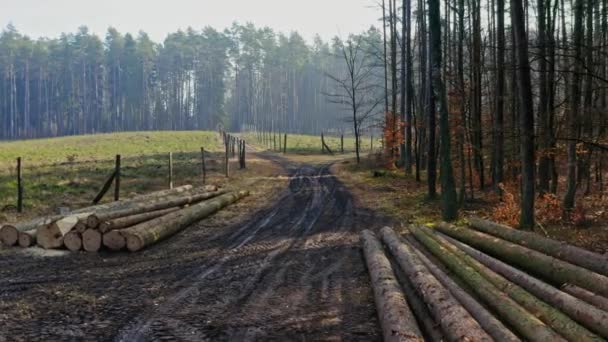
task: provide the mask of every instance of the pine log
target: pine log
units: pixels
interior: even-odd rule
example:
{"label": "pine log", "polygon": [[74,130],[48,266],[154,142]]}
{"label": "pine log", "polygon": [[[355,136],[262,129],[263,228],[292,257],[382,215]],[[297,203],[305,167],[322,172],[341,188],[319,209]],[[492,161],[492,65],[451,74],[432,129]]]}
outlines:
{"label": "pine log", "polygon": [[587,290],[579,287],[575,285],[568,284],[564,284],[561,289],[565,292],[570,294],[604,311],[608,312],[608,298],[598,295]]}
{"label": "pine log", "polygon": [[118,251],[124,249],[126,246],[126,239],[119,230],[112,230],[108,232],[103,234],[103,245],[109,249],[113,251]]}
{"label": "pine log", "polygon": [[478,323],[466,310],[435,277],[431,275],[412,249],[407,245],[401,242],[395,232],[387,227],[383,227],[380,233],[383,241],[388,247],[394,257],[401,268],[409,278],[422,296],[434,316],[436,321],[439,322],[447,339],[451,341],[492,341],[492,338],[480,327]]}
{"label": "pine log", "polygon": [[396,278],[389,261],[380,242],[374,234],[368,230],[364,230],[361,234],[360,237],[371,281],[378,314],[383,333],[384,341],[424,341],[415,318],[406,301],[403,293]]}
{"label": "pine log", "polygon": [[20,247],[25,248],[31,247],[32,246],[36,244],[36,239],[37,229],[34,229],[26,231],[22,232],[19,232],[18,242]]}
{"label": "pine log", "polygon": [[[474,298],[462,288],[419,250],[411,246],[423,263],[435,278],[437,278],[479,323],[482,328],[496,341],[522,341],[519,338]],[[410,242],[406,240],[404,242],[409,244]]]}
{"label": "pine log", "polygon": [[[165,190],[137,196],[131,199],[82,208],[75,210],[70,215],[54,215],[38,218],[25,222],[9,225],[5,225],[0,228],[0,241],[7,246],[12,246],[17,243],[19,236],[19,232],[23,232],[41,228],[68,216],[88,212],[110,210],[122,207],[127,207],[142,201],[156,198],[160,199],[178,195],[190,191],[194,188],[190,185],[186,185],[169,190]],[[204,191],[216,191],[218,187],[211,185],[200,188]]]}
{"label": "pine log", "polygon": [[88,228],[86,223],[86,219],[82,220],[79,220],[79,221],[74,228],[74,230],[80,233],[84,233],[84,231]]}
{"label": "pine log", "polygon": [[45,226],[38,228],[37,237],[37,244],[46,249],[52,249],[61,248],[63,245],[63,240],[66,234],[70,232],[78,223],[82,218],[87,217],[91,213],[79,213],[81,214],[70,215]]}
{"label": "pine log", "polygon": [[512,299],[507,296],[471,267],[438,242],[433,238],[414,226],[407,227],[415,237],[420,242],[436,257],[443,263],[457,276],[468,285],[471,290],[491,309],[498,314],[502,321],[510,325],[521,336],[532,341],[566,341],[564,339],[540,320],[522,307]]}
{"label": "pine log", "polygon": [[446,223],[440,223],[436,228],[443,233],[495,257],[552,282],[559,287],[566,283],[574,284],[587,289],[604,296],[608,296],[608,277],[602,275],[525,247],[471,229],[453,226]]}
{"label": "pine log", "polygon": [[19,232],[28,231],[34,229],[38,229],[39,227],[47,225],[57,220],[62,218],[64,216],[58,215],[51,216],[38,218],[28,221],[12,225],[5,225],[0,228],[0,240],[4,245],[8,246],[12,246],[16,244],[18,240],[19,236]]}
{"label": "pine log", "polygon": [[208,201],[205,201],[166,215],[134,226],[120,231],[127,240],[127,248],[132,252],[138,251],[184,229],[193,223],[209,216],[248,195],[249,191],[240,191],[225,194]]}
{"label": "pine log", "polygon": [[568,262],[583,267],[600,274],[608,276],[608,255],[604,255],[592,252],[566,243],[543,237],[535,233],[517,230],[510,227],[475,217],[469,219],[470,225],[477,230],[493,235],[514,243],[519,244],[543,253]]}
{"label": "pine log", "polygon": [[100,250],[102,243],[102,234],[98,231],[94,229],[87,229],[82,235],[82,241],[83,249],[88,252],[97,252]]}
{"label": "pine log", "polygon": [[67,233],[64,238],[64,244],[67,249],[74,252],[82,250],[83,242],[81,235],[81,233],[76,231],[72,231],[68,233]]}
{"label": "pine log", "polygon": [[579,299],[529,275],[515,268],[469,246],[447,236],[443,235],[444,238],[487,267],[503,276],[514,283],[524,288],[537,297],[559,309],[580,323],[605,337],[608,337],[608,313],[593,306]]}
{"label": "pine log", "polygon": [[115,219],[113,220],[102,222],[99,226],[99,231],[102,233],[106,233],[112,230],[120,229],[129,227],[142,222],[148,221],[155,218],[159,217],[180,209],[180,206],[171,208],[154,211],[144,213]]}
{"label": "pine log", "polygon": [[124,217],[170,208],[178,207],[195,203],[209,199],[220,195],[226,193],[225,189],[212,192],[205,192],[187,196],[177,197],[173,197],[165,200],[149,202],[143,202],[138,204],[134,204],[132,207],[118,210],[108,211],[93,213],[87,216],[86,220],[88,228],[97,228],[102,222]]}
{"label": "pine log", "polygon": [[[501,272],[493,270],[464,251],[464,247],[459,249],[456,241],[448,239],[440,234],[424,230],[429,234],[437,234],[432,236],[443,246],[459,257],[492,283],[529,311],[542,320],[556,331],[569,340],[584,341],[602,341],[600,337],[578,324],[564,313],[573,313],[580,318],[585,314],[596,315],[590,319],[582,318],[586,321],[581,324],[589,323],[600,330],[600,334],[608,328],[608,320],[603,324],[596,320],[606,315],[597,310],[588,313],[576,312],[582,308],[595,309],[582,302],[562,292],[527,275],[523,272],[510,268],[519,272],[519,281],[510,281],[506,279],[510,277],[500,275]],[[533,291],[529,292],[517,283],[526,280],[526,285],[532,285]],[[575,308],[563,304],[566,296],[570,297],[570,304],[578,302]],[[468,251],[474,251],[470,246]],[[510,276],[516,274],[511,272]],[[505,264],[503,266],[511,267]]]}

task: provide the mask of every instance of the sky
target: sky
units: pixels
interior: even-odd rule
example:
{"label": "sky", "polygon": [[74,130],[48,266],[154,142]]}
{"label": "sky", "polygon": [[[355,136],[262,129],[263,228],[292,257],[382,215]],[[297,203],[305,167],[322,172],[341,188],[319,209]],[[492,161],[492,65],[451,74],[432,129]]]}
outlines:
{"label": "sky", "polygon": [[86,25],[93,32],[103,37],[109,26],[113,26],[121,32],[136,34],[141,30],[146,31],[156,42],[162,42],[168,33],[189,27],[200,29],[205,26],[211,26],[217,29],[223,29],[230,26],[235,20],[241,23],[252,22],[258,26],[267,26],[282,32],[298,31],[310,42],[317,32],[326,40],[336,35],[346,36],[350,33],[362,31],[377,23],[377,19],[381,16],[375,0],[0,0],[0,25],[5,28],[10,22],[22,33],[34,38],[43,37],[57,37],[63,32],[75,32],[79,26]]}

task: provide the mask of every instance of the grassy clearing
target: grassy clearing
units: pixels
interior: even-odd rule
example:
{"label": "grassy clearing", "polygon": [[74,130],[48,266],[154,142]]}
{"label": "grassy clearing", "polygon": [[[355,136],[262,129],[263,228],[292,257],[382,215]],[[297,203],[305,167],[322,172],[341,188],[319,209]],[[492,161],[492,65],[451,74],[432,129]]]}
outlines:
{"label": "grassy clearing", "polygon": [[[175,186],[186,184],[202,185],[200,147],[206,147],[207,183],[224,185],[228,183],[223,174],[223,146],[216,132],[193,132],[150,132],[124,133],[69,137],[0,143],[0,222],[16,220],[56,212],[58,207],[78,208],[89,205],[113,169],[115,154],[122,153],[121,186],[121,197],[128,197],[134,194],[168,188],[168,153],[173,151],[174,177]],[[270,167],[262,160],[248,160],[248,170],[238,170],[238,161],[234,157],[231,161],[231,185],[238,186],[255,175],[262,174]],[[15,212],[16,196],[16,176],[14,159],[18,156],[23,156],[24,160],[23,176],[24,182],[24,213],[19,215]],[[105,201],[111,200],[112,190],[106,196]]]}
{"label": "grassy clearing", "polygon": [[[288,134],[287,139],[287,153],[296,154],[321,154],[321,136],[308,135]],[[274,135],[269,140],[264,141],[253,133],[247,133],[246,137],[249,143],[253,143],[261,149],[275,150]],[[339,136],[325,136],[325,142],[334,153],[339,154],[341,149],[341,140]],[[344,136],[344,153],[355,153],[355,138],[352,136]],[[369,153],[371,148],[371,137],[363,136],[360,142],[361,146],[360,150],[362,155]],[[280,138],[277,133],[276,140],[276,150],[279,151],[279,146],[283,145],[284,136],[281,133]],[[378,139],[374,138],[374,148],[380,147],[380,143]]]}

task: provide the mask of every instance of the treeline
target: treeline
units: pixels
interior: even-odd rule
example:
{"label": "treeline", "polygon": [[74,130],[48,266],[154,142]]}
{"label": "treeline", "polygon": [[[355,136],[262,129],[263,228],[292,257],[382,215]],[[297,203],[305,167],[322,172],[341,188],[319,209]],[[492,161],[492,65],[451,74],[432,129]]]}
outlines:
{"label": "treeline", "polygon": [[209,27],[197,31],[190,29],[169,34],[162,44],[154,42],[143,31],[136,37],[110,28],[103,39],[82,27],[74,34],[63,34],[57,39],[43,38],[33,41],[10,25],[0,34],[0,139],[14,139],[134,130],[170,130],[215,129],[218,124],[228,125],[233,132],[248,128],[306,133],[318,133],[322,130],[342,129],[345,115],[340,106],[326,102],[322,94],[332,86],[325,73],[339,63],[332,52],[332,45],[318,38],[310,45],[296,32],[287,35],[251,25],[234,24],[231,28],[221,32]]}
{"label": "treeline", "polygon": [[455,218],[455,209],[484,189],[492,189],[500,194],[504,183],[519,184],[522,228],[534,226],[534,206],[537,193],[559,195],[567,215],[576,208],[576,198],[604,191],[605,153],[608,149],[607,131],[608,105],[608,0],[509,0],[482,1],[478,0],[382,0],[381,8],[384,25],[385,113],[403,121],[405,129],[393,126],[397,120],[386,120],[392,127],[385,127],[385,136],[403,132],[404,138],[388,148],[387,155],[393,157],[395,149],[402,152],[396,162],[409,173],[426,174],[429,195],[434,198],[439,180],[444,201],[444,219]]}

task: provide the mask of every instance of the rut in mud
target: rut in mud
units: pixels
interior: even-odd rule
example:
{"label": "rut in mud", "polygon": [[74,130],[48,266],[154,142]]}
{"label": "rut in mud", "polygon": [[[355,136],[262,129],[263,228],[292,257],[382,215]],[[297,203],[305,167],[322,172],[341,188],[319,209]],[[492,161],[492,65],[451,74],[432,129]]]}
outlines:
{"label": "rut in mud", "polygon": [[[7,335],[24,339],[67,339],[78,337],[113,339],[119,341],[178,340],[192,341],[209,340],[376,340],[381,338],[371,290],[358,242],[359,230],[386,223],[381,217],[355,207],[348,191],[329,171],[328,166],[298,166],[289,167],[290,185],[282,192],[274,205],[255,213],[241,213],[237,221],[226,227],[213,227],[214,222],[203,222],[181,234],[140,254],[83,258],[59,257],[25,261],[27,273],[17,272],[19,260],[0,260],[1,274],[6,276],[10,267],[14,269],[12,281],[0,281],[0,302],[3,306],[20,303],[29,308],[32,318],[18,323],[14,315],[0,316],[0,322],[10,323]],[[97,297],[93,306],[71,308],[69,302],[72,298],[61,290]],[[27,303],[28,296],[44,296],[51,312],[39,312],[40,303]],[[47,291],[49,286],[58,289],[54,294]],[[52,272],[52,268],[60,268],[62,272]],[[52,302],[52,296],[63,303]]]}

